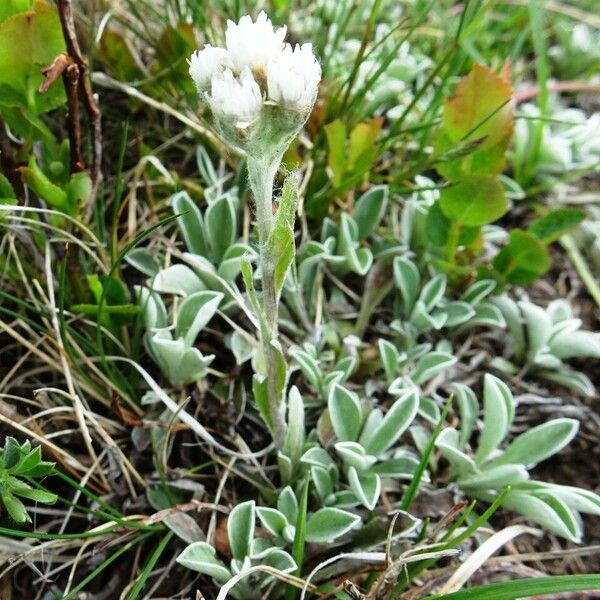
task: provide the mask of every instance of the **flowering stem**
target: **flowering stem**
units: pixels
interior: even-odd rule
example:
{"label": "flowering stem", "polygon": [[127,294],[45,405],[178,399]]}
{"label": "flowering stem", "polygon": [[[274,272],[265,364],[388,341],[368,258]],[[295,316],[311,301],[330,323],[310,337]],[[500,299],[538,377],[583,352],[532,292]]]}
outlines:
{"label": "flowering stem", "polygon": [[273,211],[273,186],[280,159],[273,161],[256,159],[249,156],[247,162],[250,185],[254,195],[259,243],[260,268],[262,283],[262,315],[259,315],[260,327],[260,344],[265,363],[265,368],[272,435],[277,449],[282,449],[285,442],[287,427],[285,416],[285,405],[278,382],[278,362],[277,351],[273,344],[278,344],[278,313],[279,303],[275,280],[275,266],[266,249],[274,224]]}

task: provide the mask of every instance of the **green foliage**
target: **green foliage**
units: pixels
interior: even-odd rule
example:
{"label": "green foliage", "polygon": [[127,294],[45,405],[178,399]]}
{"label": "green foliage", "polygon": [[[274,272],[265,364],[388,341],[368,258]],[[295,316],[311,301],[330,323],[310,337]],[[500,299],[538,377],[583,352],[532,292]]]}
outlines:
{"label": "green foliage", "polygon": [[38,89],[43,80],[41,69],[49,65],[60,53],[65,51],[65,45],[57,12],[54,6],[44,0],[36,0],[32,2],[11,0],[0,9],[0,114],[16,132],[29,138],[53,138],[52,134],[38,115],[63,105],[65,97],[62,85],[54,85],[43,95],[39,94]]}
{"label": "green foliage", "polygon": [[511,490],[504,500],[504,506],[520,513],[561,536],[573,541],[581,541],[582,530],[579,512],[600,515],[600,497],[583,489],[531,480],[528,470],[558,452],[568,444],[577,433],[579,423],[573,419],[556,419],[537,426],[519,435],[506,448],[500,448],[508,434],[515,415],[515,401],[507,385],[489,373],[484,380],[483,403],[483,426],[476,447],[469,447],[478,408],[478,403],[470,390],[459,384],[455,384],[455,392],[458,399],[461,415],[461,430],[450,427],[443,430],[436,441],[436,445],[442,455],[449,463],[449,475],[467,495],[490,501],[506,486],[511,486]]}
{"label": "green foliage", "polygon": [[590,358],[600,358],[600,333],[581,330],[582,321],[574,317],[569,303],[564,300],[554,300],[545,309],[527,301],[516,302],[504,294],[492,300],[503,314],[512,337],[512,344],[509,348],[509,360],[498,356],[491,361],[493,365],[509,373],[515,373],[522,367],[538,376],[591,397],[595,392],[594,386],[587,376],[569,367],[564,361],[573,358],[583,357]]}
{"label": "green foliage", "polygon": [[54,504],[57,500],[57,496],[38,487],[34,487],[28,483],[29,480],[43,478],[54,473],[54,463],[43,461],[40,446],[32,448],[29,440],[20,445],[14,438],[6,436],[4,446],[0,451],[0,498],[5,510],[13,521],[20,525],[32,521],[21,499],[24,499],[45,504]]}

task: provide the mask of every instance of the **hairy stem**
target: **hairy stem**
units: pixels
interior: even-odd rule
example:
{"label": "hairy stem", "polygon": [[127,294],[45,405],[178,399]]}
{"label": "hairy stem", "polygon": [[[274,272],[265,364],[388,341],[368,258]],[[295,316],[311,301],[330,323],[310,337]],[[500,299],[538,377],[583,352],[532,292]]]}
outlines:
{"label": "hairy stem", "polygon": [[275,281],[275,265],[271,262],[265,249],[274,224],[273,211],[273,185],[279,163],[279,159],[273,162],[248,157],[247,161],[250,185],[254,195],[259,243],[260,266],[262,282],[262,308],[263,312],[260,329],[260,343],[265,362],[265,373],[267,385],[272,435],[278,449],[283,448],[287,431],[285,416],[285,404],[278,385],[277,361],[276,350],[272,343],[278,341],[278,300]]}

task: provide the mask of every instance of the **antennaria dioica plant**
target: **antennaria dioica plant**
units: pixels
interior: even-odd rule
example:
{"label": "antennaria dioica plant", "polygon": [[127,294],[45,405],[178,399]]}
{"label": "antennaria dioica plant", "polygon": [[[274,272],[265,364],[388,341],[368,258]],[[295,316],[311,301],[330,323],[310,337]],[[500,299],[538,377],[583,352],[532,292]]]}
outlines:
{"label": "antennaria dioica plant", "polygon": [[278,449],[284,449],[287,431],[284,396],[287,377],[286,363],[278,337],[278,312],[280,295],[287,272],[295,256],[295,245],[293,228],[296,210],[296,183],[293,175],[288,176],[284,184],[282,194],[274,209],[273,186],[284,153],[307,119],[315,102],[321,71],[310,44],[292,46],[283,42],[287,27],[274,29],[266,14],[262,11],[254,23],[249,16],[242,17],[238,24],[229,20],[225,34],[226,48],[213,47],[207,44],[204,49],[193,54],[190,61],[190,73],[200,94],[209,105],[220,133],[231,146],[245,153],[250,186],[254,197],[259,249],[258,269],[262,287],[261,293],[257,294],[254,288],[254,270],[249,260],[242,260],[242,274],[249,298],[258,320],[260,351],[255,359],[254,394],[258,409],[269,428]]}

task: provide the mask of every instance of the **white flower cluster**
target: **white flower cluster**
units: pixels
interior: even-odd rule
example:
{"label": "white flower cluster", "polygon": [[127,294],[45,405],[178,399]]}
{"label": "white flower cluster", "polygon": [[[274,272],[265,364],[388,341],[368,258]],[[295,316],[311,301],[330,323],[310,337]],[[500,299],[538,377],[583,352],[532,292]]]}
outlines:
{"label": "white flower cluster", "polygon": [[300,114],[303,119],[307,117],[314,104],[321,75],[320,66],[313,53],[311,44],[296,45],[295,48],[283,41],[286,34],[286,27],[275,29],[263,10],[254,23],[249,16],[242,17],[238,24],[228,20],[225,36],[226,48],[214,47],[208,44],[191,56],[189,71],[200,94],[204,94],[216,119],[233,119],[238,126],[246,126],[259,117],[264,101],[270,101]]}

